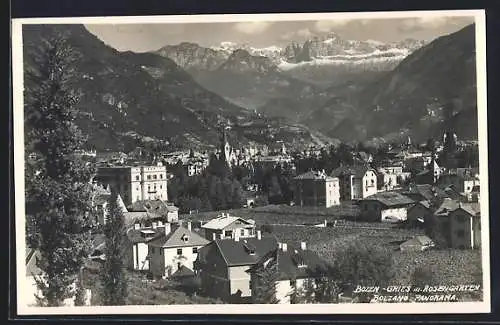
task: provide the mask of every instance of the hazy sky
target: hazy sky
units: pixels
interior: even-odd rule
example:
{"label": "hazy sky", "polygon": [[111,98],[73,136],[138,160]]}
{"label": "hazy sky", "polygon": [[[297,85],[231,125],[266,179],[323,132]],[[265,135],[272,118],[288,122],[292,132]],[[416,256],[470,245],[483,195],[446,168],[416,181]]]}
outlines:
{"label": "hazy sky", "polygon": [[129,50],[139,52],[155,50],[169,44],[176,44],[187,41],[197,43],[203,46],[209,46],[216,45],[223,41],[230,41],[247,44],[257,47],[263,47],[273,45],[283,46],[293,40],[299,42],[312,35],[320,36],[329,32],[335,32],[345,39],[360,40],[375,40],[385,42],[399,41],[409,37],[422,40],[431,40],[437,37],[454,32],[473,22],[474,17],[451,17],[441,16],[439,17],[376,19],[343,19],[312,21],[261,21],[236,23],[232,22],[218,23],[196,23],[130,24],[112,24],[86,25],[87,29],[109,45],[121,51]]}

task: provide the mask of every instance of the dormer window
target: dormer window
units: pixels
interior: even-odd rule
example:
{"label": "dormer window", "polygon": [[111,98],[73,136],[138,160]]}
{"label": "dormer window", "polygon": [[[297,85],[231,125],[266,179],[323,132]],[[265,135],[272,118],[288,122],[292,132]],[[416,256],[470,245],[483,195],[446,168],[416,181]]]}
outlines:
{"label": "dormer window", "polygon": [[181,237],[181,240],[186,243],[187,241],[188,243],[189,237],[189,236],[185,234]]}

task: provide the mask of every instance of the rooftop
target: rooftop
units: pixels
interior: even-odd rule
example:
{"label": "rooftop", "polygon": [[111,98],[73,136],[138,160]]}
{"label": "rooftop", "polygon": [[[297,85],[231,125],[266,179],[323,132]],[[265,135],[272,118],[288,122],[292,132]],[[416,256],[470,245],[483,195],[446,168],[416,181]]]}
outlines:
{"label": "rooftop", "polygon": [[155,200],[145,200],[137,201],[133,203],[127,207],[128,211],[135,212],[142,212],[146,211],[161,214],[165,214],[169,212],[174,212],[180,210],[174,205],[159,199]]}
{"label": "rooftop", "polygon": [[476,202],[468,202],[466,203],[460,203],[458,208],[456,209],[461,209],[465,211],[471,215],[472,216],[480,216],[481,213],[480,208],[480,204]]}
{"label": "rooftop", "polygon": [[368,166],[364,165],[362,166],[343,166],[336,169],[332,172],[331,176],[334,177],[349,175],[353,175],[358,178],[363,177],[368,170],[372,170],[374,169]]}
{"label": "rooftop", "polygon": [[450,212],[454,211],[455,210],[459,207],[459,201],[448,198],[445,198],[434,214],[438,216],[448,216]]}
{"label": "rooftop", "polygon": [[327,180],[327,179],[331,180],[335,179],[334,177],[330,177],[323,172],[319,171],[309,171],[307,172],[302,174],[295,177],[295,179],[300,180],[304,179],[319,180]]}
{"label": "rooftop", "polygon": [[242,218],[234,216],[230,216],[229,214],[224,214],[224,213],[219,217],[211,220],[202,226],[202,228],[207,229],[220,230],[225,228],[231,224],[237,221],[239,221],[243,223],[249,225],[253,225],[250,222]]}
{"label": "rooftop", "polygon": [[367,197],[363,200],[367,200],[372,201],[372,200],[377,201],[388,207],[405,205],[409,205],[415,203],[416,202],[412,199],[408,197],[397,192],[380,192],[378,193]]}
{"label": "rooftop", "polygon": [[413,238],[408,240],[401,244],[404,245],[419,245],[424,246],[433,245],[433,243],[432,239],[427,236],[423,235],[418,235]]}
{"label": "rooftop", "polygon": [[210,250],[218,250],[223,257],[228,266],[247,265],[252,265],[256,263],[264,256],[278,247],[278,242],[274,236],[262,236],[260,240],[257,238],[243,238],[238,241],[231,239],[217,239],[210,244],[199,250],[199,256],[201,262],[206,262],[206,256]]}
{"label": "rooftop", "polygon": [[401,194],[406,195],[416,194],[419,195],[426,200],[430,200],[436,196],[440,198],[444,198],[448,196],[447,195],[443,190],[438,187],[434,186],[430,184],[419,184],[417,185],[412,185],[405,191],[401,192]]}
{"label": "rooftop", "polygon": [[[277,262],[279,280],[288,280],[293,279],[314,277],[326,272],[330,267],[327,262],[323,260],[314,252],[310,250],[303,250],[292,247],[288,247],[286,251],[278,248],[270,252],[265,256],[259,260],[258,265],[261,265],[271,259],[271,261]],[[255,270],[256,266],[253,266],[249,271]]]}
{"label": "rooftop", "polygon": [[129,229],[127,232],[127,236],[128,240],[132,243],[145,243],[152,239],[157,237],[164,233],[165,229],[163,225],[154,229],[153,228],[143,229]]}
{"label": "rooftop", "polygon": [[169,248],[176,247],[183,247],[200,246],[204,246],[210,242],[196,233],[187,229],[182,226],[177,225],[177,226],[172,225],[172,231],[167,235],[163,232],[162,234],[148,242],[148,244],[157,247]]}

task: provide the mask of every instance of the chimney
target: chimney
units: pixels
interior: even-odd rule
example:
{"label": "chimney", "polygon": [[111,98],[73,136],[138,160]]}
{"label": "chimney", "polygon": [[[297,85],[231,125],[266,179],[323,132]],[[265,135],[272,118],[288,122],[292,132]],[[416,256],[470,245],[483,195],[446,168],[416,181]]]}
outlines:
{"label": "chimney", "polygon": [[222,232],[220,235],[220,239],[224,239],[224,235]]}
{"label": "chimney", "polygon": [[307,249],[306,246],[306,242],[301,242],[301,250],[306,250]]}
{"label": "chimney", "polygon": [[282,243],[280,242],[278,242],[278,248],[281,249],[282,249]]}
{"label": "chimney", "polygon": [[136,223],[138,222],[134,223],[134,229],[138,230],[139,228],[140,230],[140,223]]}
{"label": "chimney", "polygon": [[257,239],[260,240],[262,239],[262,235],[261,230],[257,230]]}
{"label": "chimney", "polygon": [[187,228],[190,232],[192,229],[192,225],[191,221],[188,221],[187,224]]}
{"label": "chimney", "polygon": [[285,252],[287,251],[287,244],[286,243],[282,243],[282,251]]}
{"label": "chimney", "polygon": [[163,222],[160,220],[159,219],[157,226],[159,227],[163,225]]}
{"label": "chimney", "polygon": [[165,222],[165,235],[166,235],[170,234],[171,230],[171,224],[167,222],[166,224]]}
{"label": "chimney", "polygon": [[234,240],[237,242],[239,242],[240,238],[240,236],[238,232],[235,232],[234,235]]}
{"label": "chimney", "polygon": [[152,222],[152,228],[155,229],[157,228],[157,222]]}

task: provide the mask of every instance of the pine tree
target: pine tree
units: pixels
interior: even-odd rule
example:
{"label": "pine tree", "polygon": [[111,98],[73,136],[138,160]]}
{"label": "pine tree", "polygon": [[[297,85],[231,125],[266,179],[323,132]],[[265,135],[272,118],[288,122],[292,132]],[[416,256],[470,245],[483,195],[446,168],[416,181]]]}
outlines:
{"label": "pine tree", "polygon": [[39,250],[41,257],[37,264],[44,273],[35,279],[41,294],[38,298],[38,303],[43,306],[61,306],[64,300],[76,294],[74,284],[77,280],[90,248],[90,231],[92,227],[91,208],[92,185],[90,181],[94,173],[94,167],[73,154],[77,150],[83,148],[85,139],[74,122],[76,115],[75,107],[79,97],[71,88],[70,83],[74,75],[72,67],[76,58],[75,53],[61,36],[46,42],[40,56],[35,60],[38,70],[26,74],[25,110],[26,150],[37,155],[35,160],[27,162],[26,171],[26,204],[28,244]]}
{"label": "pine tree", "polygon": [[103,270],[101,274],[102,293],[102,300],[104,305],[124,305],[127,297],[127,282],[125,270],[125,252],[124,248],[126,244],[125,239],[125,226],[123,213],[117,203],[117,195],[115,190],[112,190],[112,194],[109,203],[109,216],[104,228],[104,233],[106,238],[105,245],[105,260]]}
{"label": "pine tree", "polygon": [[280,302],[276,297],[276,285],[278,277],[277,251],[274,251],[265,258],[263,263],[260,263],[256,266],[252,275],[252,281],[256,281],[253,285],[252,296],[255,304],[276,304]]}

